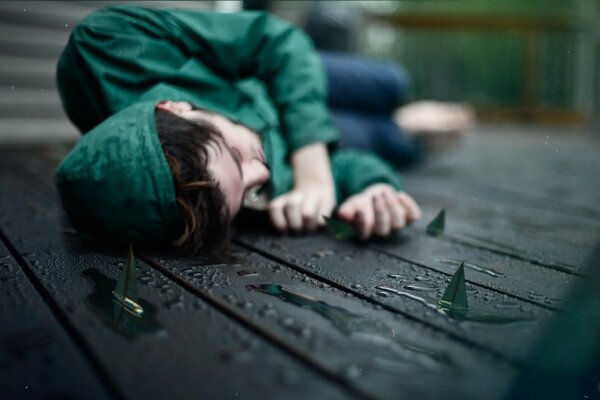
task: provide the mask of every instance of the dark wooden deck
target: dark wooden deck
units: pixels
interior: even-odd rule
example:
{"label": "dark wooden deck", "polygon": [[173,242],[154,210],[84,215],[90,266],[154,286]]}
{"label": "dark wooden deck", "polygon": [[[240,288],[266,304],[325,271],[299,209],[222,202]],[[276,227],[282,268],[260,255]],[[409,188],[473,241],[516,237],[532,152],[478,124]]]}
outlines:
{"label": "dark wooden deck", "polygon": [[[156,252],[138,254],[138,284],[146,318],[131,322],[128,330],[116,325],[108,299],[124,265],[126,248],[90,248],[81,244],[63,215],[53,182],[53,168],[68,148],[59,146],[1,148],[0,162],[0,399],[185,399],[321,398],[326,399],[502,399],[552,317],[563,309],[567,288],[586,278],[583,269],[600,235],[599,141],[592,136],[557,130],[487,126],[455,148],[431,157],[422,167],[405,174],[408,187],[423,207],[425,218],[390,242],[373,242],[366,245],[336,241],[325,233],[302,237],[281,237],[258,227],[244,227],[235,239],[235,262],[216,263],[200,258],[179,259]],[[453,320],[427,306],[436,303],[461,260],[467,262],[466,277],[470,306],[493,313],[529,318],[519,323],[493,324]],[[446,209],[446,233],[440,237],[426,236],[424,226],[442,208]]]}

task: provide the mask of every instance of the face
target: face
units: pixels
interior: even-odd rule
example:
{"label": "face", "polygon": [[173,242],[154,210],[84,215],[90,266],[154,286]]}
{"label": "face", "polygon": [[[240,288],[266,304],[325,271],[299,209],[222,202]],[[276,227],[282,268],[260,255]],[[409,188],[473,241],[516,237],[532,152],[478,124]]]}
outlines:
{"label": "face", "polygon": [[265,157],[259,136],[243,126],[235,123],[222,115],[195,109],[188,102],[180,102],[167,101],[158,103],[157,108],[168,110],[183,118],[193,122],[200,120],[210,122],[222,133],[224,139],[220,146],[209,146],[208,151],[209,158],[208,165],[214,179],[218,182],[223,193],[232,218],[239,212],[246,192],[252,188],[266,183],[270,175],[265,163]]}

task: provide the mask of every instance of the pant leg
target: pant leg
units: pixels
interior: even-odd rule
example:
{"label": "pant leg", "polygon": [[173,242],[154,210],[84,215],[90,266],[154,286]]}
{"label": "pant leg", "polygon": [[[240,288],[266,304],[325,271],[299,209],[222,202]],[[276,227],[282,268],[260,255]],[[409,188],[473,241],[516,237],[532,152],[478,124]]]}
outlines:
{"label": "pant leg", "polygon": [[389,63],[384,63],[353,56],[338,53],[320,52],[319,54],[324,68],[328,83],[329,106],[333,109],[351,110],[367,114],[389,115],[400,105],[406,101],[409,84],[409,75],[400,65]]}
{"label": "pant leg", "polygon": [[397,167],[408,167],[417,163],[423,158],[423,143],[416,137],[402,134],[397,126],[389,117],[369,114],[363,114],[352,111],[340,110],[331,110],[331,114],[341,134],[341,138],[338,147],[343,148],[350,148],[363,150],[375,153]]}
{"label": "pant leg", "polygon": [[391,118],[392,112],[400,105],[406,101],[409,79],[407,72],[398,65],[382,63],[357,57],[333,53],[320,52],[320,56],[328,79],[329,103],[332,116],[341,135],[339,147],[359,149],[375,153],[398,167],[406,167],[416,163],[423,157],[423,145],[418,138],[404,134]]}

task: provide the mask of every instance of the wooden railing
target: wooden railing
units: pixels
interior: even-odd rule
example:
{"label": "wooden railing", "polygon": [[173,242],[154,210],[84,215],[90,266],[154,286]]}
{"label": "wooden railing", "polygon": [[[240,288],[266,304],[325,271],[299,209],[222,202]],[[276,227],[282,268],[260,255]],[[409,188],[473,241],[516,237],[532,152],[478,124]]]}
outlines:
{"label": "wooden railing", "polygon": [[520,69],[521,73],[520,98],[518,106],[513,109],[480,109],[480,114],[493,118],[516,118],[531,121],[578,124],[586,124],[592,116],[572,105],[568,107],[539,107],[539,81],[537,77],[540,70],[540,37],[549,32],[574,33],[581,29],[581,22],[576,17],[552,14],[540,15],[532,15],[452,14],[413,12],[400,12],[391,14],[368,14],[370,21],[383,22],[401,30],[440,30],[456,32],[507,33],[519,35],[522,42],[520,58],[521,62]]}

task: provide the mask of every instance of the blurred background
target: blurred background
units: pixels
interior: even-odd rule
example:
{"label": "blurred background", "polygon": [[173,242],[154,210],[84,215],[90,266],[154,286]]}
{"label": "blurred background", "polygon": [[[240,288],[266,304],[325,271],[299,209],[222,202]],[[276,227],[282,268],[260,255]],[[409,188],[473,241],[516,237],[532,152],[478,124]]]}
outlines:
{"label": "blurred background", "polygon": [[242,1],[0,1],[0,144],[28,143],[46,143],[50,141],[73,141],[78,135],[62,112],[54,81],[55,65],[71,30],[81,18],[95,9],[114,4],[132,3],[155,7],[184,7],[232,12],[244,9],[267,10],[306,29],[319,49],[352,53],[402,63],[412,76],[411,98],[462,101],[473,104],[483,122],[556,127],[567,133],[595,134],[600,131],[600,0],[473,0],[317,1],[246,0]]}

